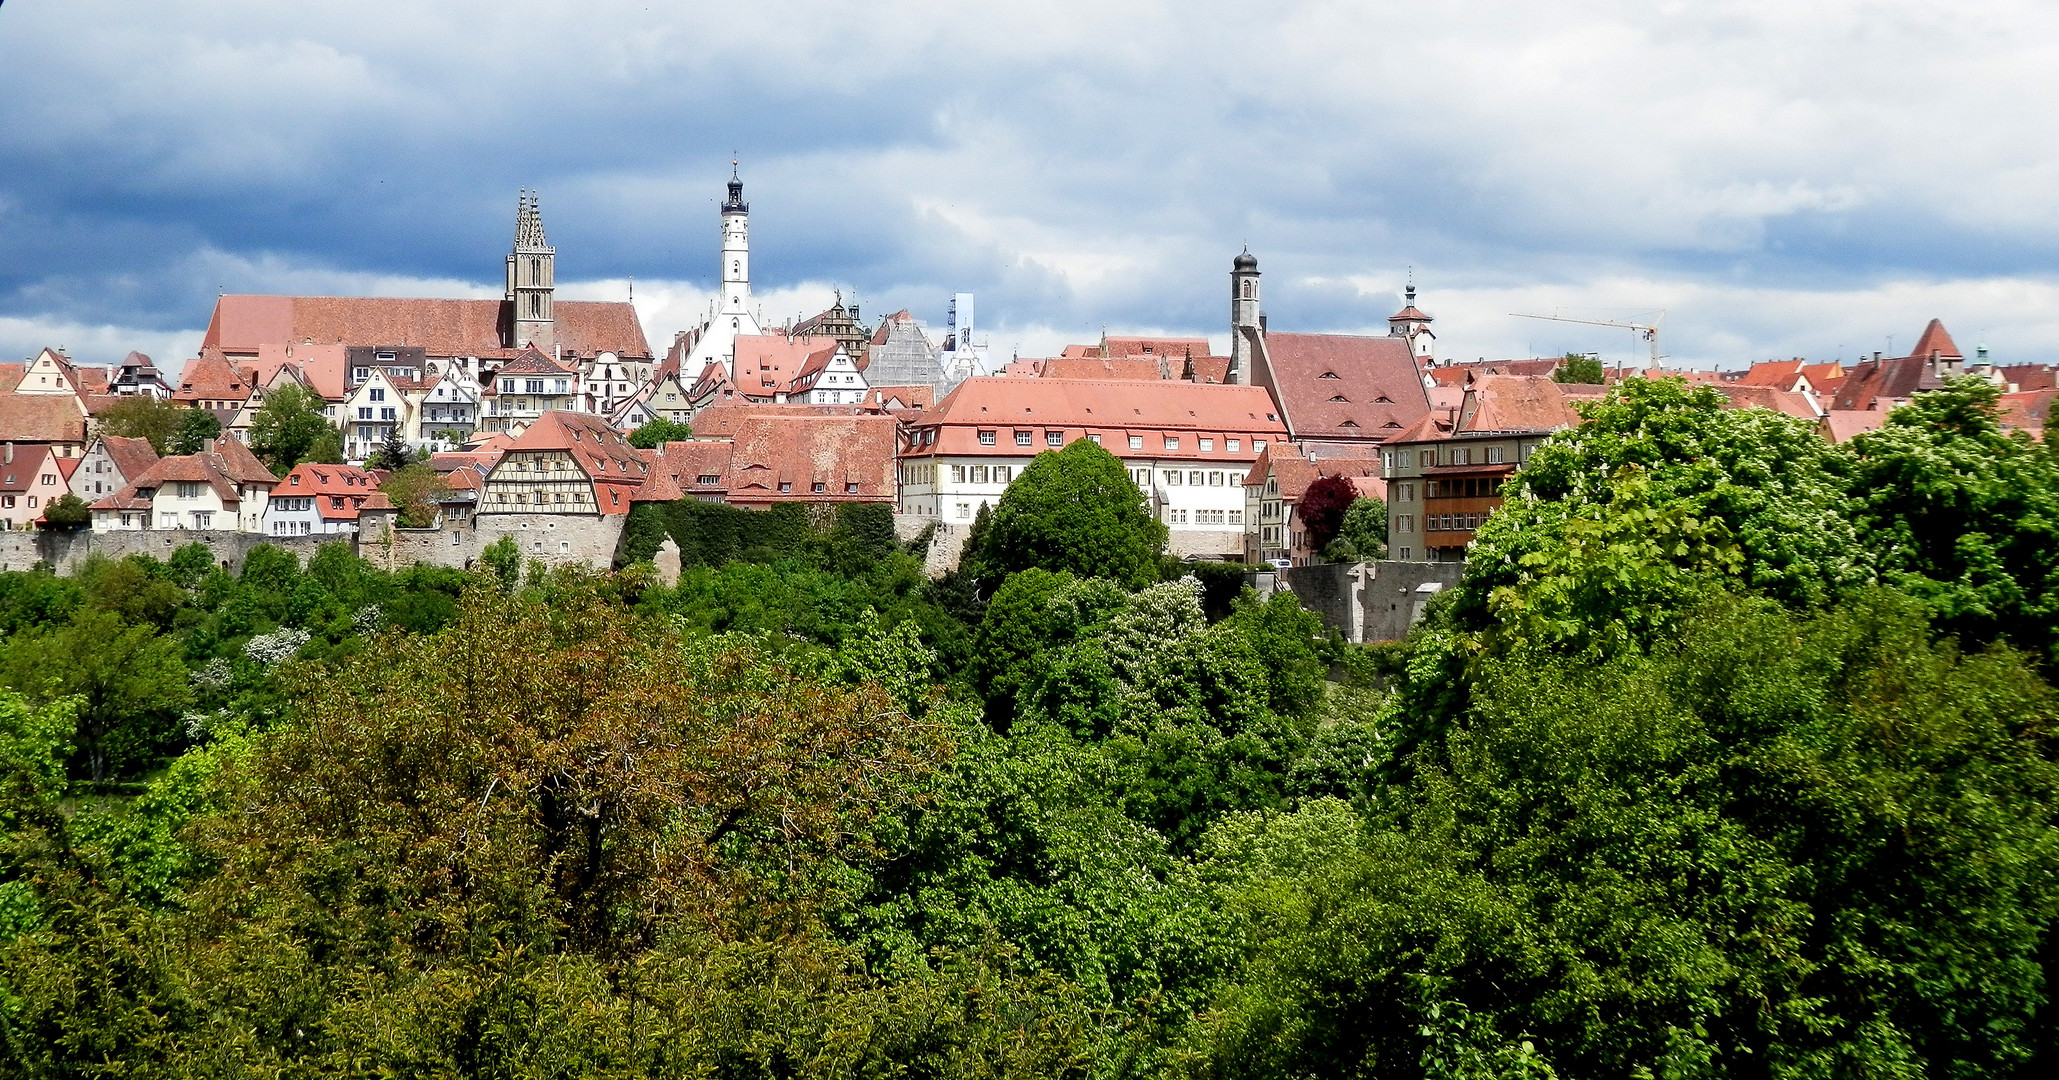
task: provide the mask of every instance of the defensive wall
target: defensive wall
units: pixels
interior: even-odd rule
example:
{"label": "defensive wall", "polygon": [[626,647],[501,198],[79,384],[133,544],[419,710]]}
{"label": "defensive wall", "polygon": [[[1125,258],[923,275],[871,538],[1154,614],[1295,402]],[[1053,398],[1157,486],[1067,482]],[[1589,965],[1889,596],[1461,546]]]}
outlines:
{"label": "defensive wall", "polygon": [[513,537],[525,563],[538,560],[547,566],[580,565],[603,570],[612,567],[628,515],[492,514],[477,514],[467,526],[413,529],[367,524],[359,538],[358,553],[369,562],[389,570],[414,565],[429,565],[462,569],[472,568],[486,549],[504,537]]}
{"label": "defensive wall", "polygon": [[249,551],[262,544],[270,544],[292,552],[304,561],[313,556],[323,543],[339,540],[350,542],[350,537],[320,536],[273,537],[260,534],[225,531],[125,531],[97,533],[82,531],[0,531],[0,570],[21,571],[43,562],[59,573],[72,573],[94,554],[117,560],[133,554],[146,554],[164,561],[187,544],[200,543],[209,550],[217,563],[233,572],[239,572]]}
{"label": "defensive wall", "polygon": [[1340,631],[1353,643],[1400,640],[1422,613],[1424,607],[1435,595],[1456,585],[1464,568],[1463,562],[1408,562],[1384,561],[1293,567],[1283,571],[1286,584],[1303,606],[1317,613],[1329,627]]}

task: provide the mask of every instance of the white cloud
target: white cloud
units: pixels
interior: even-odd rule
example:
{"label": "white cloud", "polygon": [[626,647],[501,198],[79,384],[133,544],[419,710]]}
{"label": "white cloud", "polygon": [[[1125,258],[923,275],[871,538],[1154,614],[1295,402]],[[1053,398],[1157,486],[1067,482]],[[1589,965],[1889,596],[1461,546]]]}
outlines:
{"label": "white cloud", "polygon": [[[760,218],[758,270],[769,317],[821,310],[834,286],[938,320],[950,291],[975,289],[993,341],[1022,340],[1025,355],[1139,326],[1219,334],[1227,257],[1248,239],[1269,270],[1276,323],[1383,329],[1384,305],[1348,282],[1396,282],[1413,263],[1448,347],[1464,355],[1511,354],[1548,338],[1502,311],[1566,305],[1603,313],[1667,308],[1668,349],[1700,360],[1735,362],[1910,334],[1934,313],[2023,354],[2059,348],[2047,317],[2059,239],[2059,158],[2049,137],[2059,96],[2059,9],[2025,0],[1629,0],[1231,3],[1226,0],[1076,0],[967,6],[942,0],[649,4],[624,0],[373,0],[347,9],[243,0],[43,3],[8,4],[1,39],[0,242],[16,220],[95,223],[111,236],[152,222],[185,250],[162,258],[115,241],[0,271],[0,299],[17,320],[152,325],[175,315],[129,316],[162,280],[181,296],[202,289],[493,296],[497,250],[451,281],[449,245],[428,256],[424,239],[526,183],[548,183],[546,216],[570,265],[609,289],[639,270],[639,308],[659,347],[706,302],[694,279],[712,260],[712,195],[731,148],[743,151]],[[370,221],[424,235],[346,235]]]}

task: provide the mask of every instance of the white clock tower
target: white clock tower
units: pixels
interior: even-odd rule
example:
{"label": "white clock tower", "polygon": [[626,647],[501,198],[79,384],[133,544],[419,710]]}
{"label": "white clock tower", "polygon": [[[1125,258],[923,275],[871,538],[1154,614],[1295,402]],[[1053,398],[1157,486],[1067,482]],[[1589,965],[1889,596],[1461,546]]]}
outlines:
{"label": "white clock tower", "polygon": [[686,370],[681,371],[682,378],[689,381],[697,377],[709,362],[720,363],[728,377],[734,379],[734,341],[738,335],[756,335],[762,332],[754,312],[749,275],[748,204],[743,197],[743,186],[733,164],[732,177],[728,184],[728,195],[721,209],[720,292],[713,301],[709,320],[698,337]]}

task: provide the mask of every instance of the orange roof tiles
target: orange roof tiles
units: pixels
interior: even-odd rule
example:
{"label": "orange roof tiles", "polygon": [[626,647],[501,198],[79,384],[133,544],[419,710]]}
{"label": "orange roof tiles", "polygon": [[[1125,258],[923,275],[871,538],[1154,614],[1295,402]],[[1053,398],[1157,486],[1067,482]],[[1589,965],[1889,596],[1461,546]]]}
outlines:
{"label": "orange roof tiles", "polygon": [[0,393],[0,440],[25,443],[83,444],[86,438],[86,416],[82,402],[75,396],[59,394],[20,394]]}
{"label": "orange roof tiles", "polygon": [[187,403],[205,400],[241,402],[249,397],[252,388],[247,376],[233,365],[219,349],[204,347],[199,356],[188,362],[173,396],[174,400]]}
{"label": "orange roof tiles", "polygon": [[159,457],[147,439],[138,437],[103,436],[98,436],[98,441],[120,476],[126,480],[141,475]]}
{"label": "orange roof tiles", "polygon": [[1293,437],[1379,441],[1389,438],[1420,418],[1430,407],[1418,365],[1405,340],[1395,337],[1268,333],[1263,338],[1272,384]]}
{"label": "orange roof tiles", "polygon": [[851,501],[892,502],[898,495],[896,461],[898,421],[886,416],[755,416],[744,421],[731,444],[730,465],[725,476],[728,502],[745,504],[780,501]]}
{"label": "orange roof tiles", "polygon": [[1160,360],[1146,357],[1108,358],[1086,356],[1054,358],[1044,361],[1037,373],[1039,377],[1074,379],[1144,380],[1165,378]]}
{"label": "orange roof tiles", "polygon": [[[473,356],[499,358],[509,355],[502,328],[511,316],[507,300],[491,300],[228,295],[219,298],[202,345],[251,356],[265,343],[292,343],[421,346],[427,355],[441,357]],[[632,306],[626,303],[558,300],[553,305],[555,342],[562,348],[588,355],[606,351],[628,358],[647,359],[653,356]]]}
{"label": "orange roof tiles", "polygon": [[[1111,452],[1126,455],[1126,434],[1150,433],[1144,449],[1153,457],[1221,457],[1227,460],[1251,460],[1249,450],[1228,455],[1226,438],[1277,440],[1286,434],[1270,395],[1261,387],[1200,384],[1177,381],[1070,380],[975,377],[960,383],[928,416],[910,422],[937,432],[935,443],[924,446],[924,452],[969,455],[1022,453],[1007,434],[998,435],[995,444],[982,444],[977,437],[980,429],[1034,431],[1033,447],[1039,451],[1048,445],[1043,435],[1054,432],[1066,441],[1098,434]],[[1195,436],[1181,439],[1181,447],[1164,449],[1159,437],[1164,433]],[[1198,449],[1198,438],[1211,437],[1216,449],[1204,453]]]}
{"label": "orange roof tiles", "polygon": [[1720,385],[1715,388],[1727,398],[1729,408],[1757,407],[1812,421],[1819,419],[1822,412],[1809,397],[1801,393],[1766,385]]}
{"label": "orange roof tiles", "polygon": [[1580,419],[1566,399],[1559,384],[1546,377],[1530,375],[1479,375],[1468,386],[1459,414],[1459,430],[1468,433],[1535,431],[1550,431],[1575,425]]}
{"label": "orange roof tiles", "polygon": [[376,474],[356,466],[302,463],[290,471],[273,493],[275,497],[315,497],[314,508],[326,520],[354,521],[370,496],[378,493]]}

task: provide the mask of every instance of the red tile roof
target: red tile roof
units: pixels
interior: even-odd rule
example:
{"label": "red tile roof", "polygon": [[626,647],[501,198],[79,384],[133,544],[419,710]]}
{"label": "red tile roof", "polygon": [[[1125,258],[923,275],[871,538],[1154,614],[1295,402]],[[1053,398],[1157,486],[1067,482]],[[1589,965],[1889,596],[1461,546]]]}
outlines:
{"label": "red tile roof", "polygon": [[220,349],[203,347],[199,357],[188,362],[173,395],[173,400],[185,403],[206,400],[241,402],[249,397],[252,385],[246,375],[230,362]]}
{"label": "red tile roof", "polygon": [[1418,365],[1405,340],[1395,337],[1269,333],[1262,338],[1274,390],[1293,438],[1300,441],[1313,438],[1379,441],[1392,437],[1428,412],[1429,404]]}
{"label": "red tile roof", "polygon": [[744,421],[731,444],[731,458],[725,478],[728,502],[745,504],[780,501],[841,501],[892,502],[898,495],[896,462],[898,420],[883,416],[756,416]]}
{"label": "red tile roof", "polygon": [[[1066,441],[1099,434],[1105,447],[1119,456],[1130,455],[1125,439],[1130,432],[1147,433],[1144,453],[1153,458],[1184,458],[1250,461],[1256,450],[1247,443],[1234,455],[1227,451],[1226,438],[1277,440],[1286,434],[1270,396],[1262,387],[1199,384],[1180,381],[1067,380],[980,377],[963,380],[930,415],[909,422],[938,432],[935,443],[922,448],[924,453],[1015,456],[1022,453],[1008,434],[1000,434],[994,446],[979,443],[978,430],[1007,428],[1035,431],[1032,446],[1039,452],[1047,446],[1043,433],[1056,432]],[[1176,449],[1164,449],[1160,434],[1192,434]],[[1213,437],[1215,449],[1205,453],[1198,449],[1198,437]]]}
{"label": "red tile roof", "polygon": [[2002,394],[2000,400],[2000,420],[2005,428],[2025,431],[2039,438],[2043,437],[2055,397],[2059,397],[2059,390],[2042,389]]}
{"label": "red tile roof", "polygon": [[1087,356],[1053,358],[1044,361],[1037,372],[1038,376],[1048,378],[1128,380],[1136,381],[1162,379],[1165,375],[1160,360],[1146,357],[1108,358]]}
{"label": "red tile roof", "polygon": [[[48,467],[54,452],[51,447],[43,445],[7,447],[7,456],[12,458],[0,464],[0,492],[17,495],[34,493],[40,477]],[[52,496],[59,496],[67,492],[68,488],[59,486],[51,489]]]}
{"label": "red tile roof", "polygon": [[[150,509],[152,502],[141,492],[154,492],[164,484],[174,482],[208,483],[223,507],[241,506],[237,487],[238,481],[231,469],[243,470],[248,466],[239,460],[233,467],[227,459],[235,457],[234,452],[223,453],[222,441],[218,440],[213,450],[198,454],[161,457],[138,476],[128,478],[128,484],[120,491],[93,505],[95,509],[123,510]],[[243,482],[269,486],[276,483],[276,478],[266,470],[261,480]]]}
{"label": "red tile roof", "polygon": [[142,474],[158,459],[158,455],[147,439],[138,437],[102,436],[96,438],[124,482]]}
{"label": "red tile roof", "polygon": [[273,493],[275,497],[315,497],[314,508],[325,520],[354,521],[369,497],[378,493],[377,478],[373,472],[356,466],[302,463],[290,471]]}
{"label": "red tile roof", "polygon": [[1939,319],[1933,318],[1927,325],[1909,355],[1915,358],[1928,359],[1934,356],[1945,358],[1963,359],[1964,355],[1955,344]]}
{"label": "red tile roof", "polygon": [[936,404],[935,387],[925,384],[903,386],[895,385],[870,387],[863,402],[867,407],[889,411],[901,409],[928,411]]}
{"label": "red tile roof", "polygon": [[498,369],[497,375],[539,375],[570,376],[576,374],[576,369],[551,358],[534,348],[525,346]]}
{"label": "red tile roof", "polygon": [[[503,327],[511,317],[509,301],[484,300],[231,295],[219,298],[202,345],[244,355],[255,355],[262,344],[293,343],[421,346],[429,356],[503,358],[513,355],[504,345]],[[653,355],[632,306],[625,302],[554,301],[554,336],[559,347],[588,356],[604,351],[626,358],[650,359]]]}
{"label": "red tile roof", "polygon": [[2014,386],[2018,392],[2059,388],[2059,368],[2048,364],[2017,364],[2003,366],[1997,369],[2007,383]]}
{"label": "red tile roof", "polygon": [[1729,408],[1757,407],[1812,421],[1819,419],[1821,411],[1809,397],[1801,393],[1765,385],[1733,385],[1715,387],[1727,398]]}
{"label": "red tile roof", "polygon": [[717,441],[676,441],[665,444],[651,459],[652,477],[634,497],[634,501],[666,502],[706,494],[720,495],[726,491],[727,476],[733,454],[733,443]]}
{"label": "red tile roof", "polygon": [[1736,380],[1736,385],[1747,386],[1772,387],[1785,390],[1793,387],[1806,361],[1797,358],[1789,360],[1757,362]]}
{"label": "red tile roof", "polygon": [[242,442],[230,434],[224,433],[213,442],[212,451],[220,468],[233,480],[239,483],[261,485],[275,484],[280,481]]}
{"label": "red tile roof", "polygon": [[1834,443],[1841,444],[1862,433],[1879,429],[1884,422],[1887,412],[1883,410],[1838,410],[1834,409],[1826,412],[1819,422],[1824,436]]}
{"label": "red tile roof", "polygon": [[[539,450],[564,451],[595,483],[596,502],[603,513],[627,512],[621,502],[643,484],[649,472],[649,464],[639,451],[628,444],[625,437],[596,415],[552,410],[543,414],[507,447],[507,454]],[[602,497],[612,491],[614,499]]]}
{"label": "red tile roof", "polygon": [[86,416],[81,402],[76,396],[60,394],[7,394],[0,394],[0,440],[24,443],[83,444],[86,437]]}
{"label": "red tile roof", "polygon": [[814,416],[855,415],[872,411],[863,405],[845,405],[775,404],[741,401],[707,406],[695,413],[689,425],[696,440],[731,439],[747,419],[759,416]]}
{"label": "red tile roof", "polygon": [[1578,415],[1567,401],[1560,385],[1547,377],[1532,375],[1477,375],[1468,387],[1459,412],[1459,430],[1466,433],[1550,431],[1572,426],[1579,422]]}

